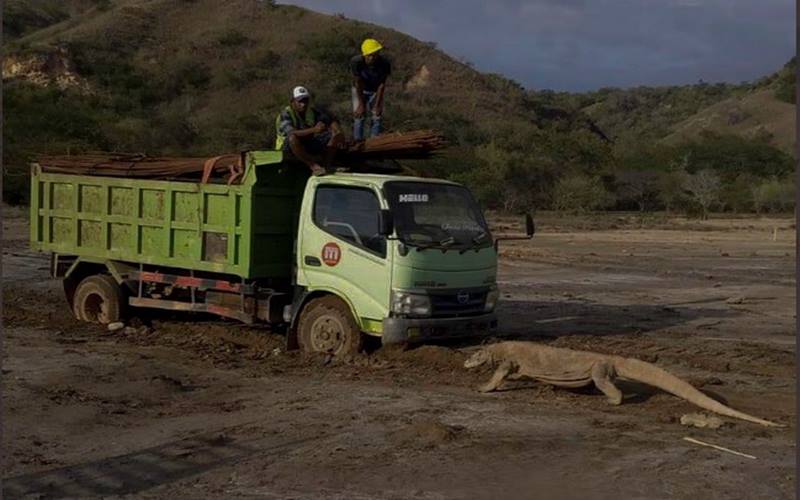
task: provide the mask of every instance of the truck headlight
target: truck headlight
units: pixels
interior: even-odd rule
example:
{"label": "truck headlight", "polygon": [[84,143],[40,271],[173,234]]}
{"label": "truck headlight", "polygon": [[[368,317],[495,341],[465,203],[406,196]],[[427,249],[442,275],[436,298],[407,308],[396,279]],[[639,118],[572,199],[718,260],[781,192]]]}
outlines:
{"label": "truck headlight", "polygon": [[431,316],[431,304],[429,296],[425,294],[407,292],[403,291],[393,290],[391,301],[391,310],[394,314],[414,316]]}
{"label": "truck headlight", "polygon": [[487,293],[485,305],[484,310],[485,312],[489,312],[493,311],[497,303],[499,296],[499,289],[495,286],[490,289]]}

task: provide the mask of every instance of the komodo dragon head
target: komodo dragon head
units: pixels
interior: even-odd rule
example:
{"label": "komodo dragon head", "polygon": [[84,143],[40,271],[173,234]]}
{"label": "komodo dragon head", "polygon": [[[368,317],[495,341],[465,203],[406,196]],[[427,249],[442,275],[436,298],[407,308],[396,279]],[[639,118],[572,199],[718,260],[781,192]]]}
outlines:
{"label": "komodo dragon head", "polygon": [[470,356],[464,363],[464,367],[468,369],[480,366],[487,363],[489,364],[493,364],[493,358],[491,354],[488,349],[480,349]]}

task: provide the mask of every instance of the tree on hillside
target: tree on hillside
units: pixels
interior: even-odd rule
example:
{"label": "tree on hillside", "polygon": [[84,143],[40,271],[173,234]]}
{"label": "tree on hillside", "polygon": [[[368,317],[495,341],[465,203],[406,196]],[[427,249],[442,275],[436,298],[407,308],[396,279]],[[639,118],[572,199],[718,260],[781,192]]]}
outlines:
{"label": "tree on hillside", "polygon": [[667,212],[671,212],[683,202],[686,197],[683,186],[686,174],[684,170],[674,170],[659,173],[657,183],[658,197]]}
{"label": "tree on hillside", "polygon": [[560,211],[579,213],[611,207],[615,201],[614,196],[603,185],[600,178],[579,174],[572,174],[565,176],[558,180],[553,191],[553,208]]}
{"label": "tree on hillside", "polygon": [[788,176],[782,179],[774,178],[766,180],[752,188],[754,206],[757,213],[768,212],[790,212],[794,206],[795,198],[794,176]]}
{"label": "tree on hillside", "polygon": [[535,196],[535,186],[540,183],[535,169],[530,168],[526,161],[519,152],[502,148],[494,142],[475,147],[475,154],[478,164],[475,168],[464,174],[455,176],[456,179],[469,185],[482,205],[491,208],[499,208],[506,212],[510,212],[529,209],[534,204]]}
{"label": "tree on hillside", "polygon": [[686,167],[687,171],[691,173],[706,169],[713,170],[723,177],[725,181],[729,181],[742,173],[749,173],[760,177],[775,176],[780,176],[792,171],[794,166],[791,156],[758,138],[745,138],[734,135],[722,135],[707,131],[703,131],[696,140],[678,146],[678,154],[688,156],[688,161]]}
{"label": "tree on hillside", "polygon": [[715,172],[709,169],[705,169],[693,174],[689,174],[685,176],[683,186],[686,191],[691,195],[692,200],[696,202],[702,209],[702,218],[706,221],[710,209],[719,199],[721,184],[721,179]]}
{"label": "tree on hillside", "polygon": [[638,207],[640,211],[644,212],[648,206],[652,207],[658,198],[658,174],[653,171],[624,171],[617,175],[615,185],[618,202],[626,202],[635,203]]}
{"label": "tree on hillside", "polygon": [[719,208],[724,211],[731,211],[737,213],[745,213],[753,211],[754,207],[754,186],[761,185],[762,179],[747,173],[736,176],[733,180],[723,182],[720,191]]}

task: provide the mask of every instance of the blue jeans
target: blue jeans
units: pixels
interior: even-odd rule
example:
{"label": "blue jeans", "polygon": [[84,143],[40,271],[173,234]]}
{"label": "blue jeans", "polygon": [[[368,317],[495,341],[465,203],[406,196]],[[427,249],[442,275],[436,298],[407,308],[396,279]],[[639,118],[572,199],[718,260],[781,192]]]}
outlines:
{"label": "blue jeans", "polygon": [[[371,119],[370,136],[374,137],[380,134],[382,127],[382,117],[377,115],[373,112],[377,94],[374,92],[369,92],[362,92],[365,103],[364,115],[354,118],[353,131],[353,140],[360,141],[364,140],[364,127],[367,115],[371,115]],[[351,87],[353,112],[357,109],[359,102],[357,90],[355,87]]]}

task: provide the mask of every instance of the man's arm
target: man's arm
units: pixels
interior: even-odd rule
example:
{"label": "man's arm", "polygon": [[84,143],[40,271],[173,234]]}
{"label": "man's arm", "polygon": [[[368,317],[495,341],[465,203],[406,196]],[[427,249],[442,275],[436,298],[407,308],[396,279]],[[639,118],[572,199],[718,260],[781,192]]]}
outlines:
{"label": "man's arm", "polygon": [[304,137],[313,135],[319,133],[323,132],[327,126],[323,122],[318,122],[315,126],[303,129],[295,129],[289,134],[299,137]]}
{"label": "man's arm", "polygon": [[354,112],[355,117],[362,117],[366,106],[363,95],[364,83],[359,72],[359,66],[361,63],[360,56],[354,56],[350,61],[350,70],[353,77],[353,86],[356,90],[357,101],[358,103]]}
{"label": "man's arm", "polygon": [[384,98],[385,82],[379,85],[376,94],[376,98],[373,110],[373,113],[378,116],[381,116],[383,111],[383,102]]}
{"label": "man's arm", "polygon": [[364,83],[362,78],[358,76],[354,76],[354,86],[356,90],[356,95],[358,104],[354,112],[355,116],[359,117],[363,116],[366,105],[363,93]]}
{"label": "man's arm", "polygon": [[323,123],[321,127],[319,122],[313,127],[302,129],[295,129],[293,125],[290,117],[282,113],[279,129],[287,138],[291,136],[300,137],[309,136],[323,131],[325,127]]}
{"label": "man's arm", "polygon": [[343,138],[344,136],[340,124],[337,120],[331,121],[330,128],[333,137],[336,138]]}
{"label": "man's arm", "polygon": [[385,73],[382,81],[378,87],[376,94],[376,99],[374,107],[374,115],[381,116],[383,111],[384,95],[386,80],[391,74],[391,64],[389,60],[383,59],[385,66]]}

